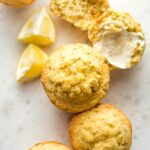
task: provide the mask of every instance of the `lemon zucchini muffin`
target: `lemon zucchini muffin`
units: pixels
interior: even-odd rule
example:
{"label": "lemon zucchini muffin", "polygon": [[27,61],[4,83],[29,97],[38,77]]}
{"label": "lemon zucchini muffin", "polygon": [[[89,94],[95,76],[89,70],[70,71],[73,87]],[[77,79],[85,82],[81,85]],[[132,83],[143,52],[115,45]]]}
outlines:
{"label": "lemon zucchini muffin", "polygon": [[87,30],[95,21],[97,17],[99,17],[102,13],[106,11],[106,10],[109,6],[108,0],[51,0],[50,4],[50,8],[53,13],[58,16],[73,24],[75,26],[83,30]]}
{"label": "lemon zucchini muffin", "polygon": [[145,48],[145,40],[143,32],[139,23],[138,24],[130,14],[118,11],[111,9],[107,9],[107,10],[97,21],[93,26],[89,29],[88,36],[90,40],[93,44],[94,48],[102,53],[106,58],[111,65],[117,68],[123,69],[130,68],[135,65],[138,64],[143,53]]}
{"label": "lemon zucchini muffin", "polygon": [[68,147],[60,143],[56,142],[42,142],[44,143],[40,143],[35,145],[31,148],[28,150],[70,150]]}
{"label": "lemon zucchini muffin", "polygon": [[89,109],[95,106],[104,96],[109,86],[109,68],[104,57],[98,52],[89,46],[84,44],[69,44],[58,49],[51,55],[46,64],[43,71],[42,76],[42,81],[45,90],[52,103],[59,108],[71,112],[76,113],[84,111]]}
{"label": "lemon zucchini muffin", "polygon": [[70,136],[70,140],[74,150],[129,150],[132,142],[132,129],[131,124],[129,120],[125,115],[125,114],[113,106],[109,104],[102,104],[88,111],[79,114],[73,117],[73,118],[70,124],[70,130],[69,128]]}
{"label": "lemon zucchini muffin", "polygon": [[17,7],[21,7],[26,6],[30,4],[36,0],[0,0],[0,3],[3,3],[10,6]]}

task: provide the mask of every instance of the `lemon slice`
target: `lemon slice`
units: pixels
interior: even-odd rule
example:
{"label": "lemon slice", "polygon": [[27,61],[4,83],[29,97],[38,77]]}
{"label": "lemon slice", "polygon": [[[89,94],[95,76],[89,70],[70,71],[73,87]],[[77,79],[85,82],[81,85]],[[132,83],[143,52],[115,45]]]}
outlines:
{"label": "lemon slice", "polygon": [[22,28],[18,36],[18,40],[19,40],[26,43],[33,43],[39,45],[44,45],[42,46],[50,45],[50,44],[55,42],[56,34],[55,27],[53,22],[45,7],[42,7],[33,14],[28,20]]}
{"label": "lemon slice", "polygon": [[41,73],[45,63],[47,59],[47,55],[37,46],[33,44],[30,44],[25,50],[22,55],[19,62],[16,74],[16,80],[22,82],[28,81],[33,79],[39,76],[40,76]]}

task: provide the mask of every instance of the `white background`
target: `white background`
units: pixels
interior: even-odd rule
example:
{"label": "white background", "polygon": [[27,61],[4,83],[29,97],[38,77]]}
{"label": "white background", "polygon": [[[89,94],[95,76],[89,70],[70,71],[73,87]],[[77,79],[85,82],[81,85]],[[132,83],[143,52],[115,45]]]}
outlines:
{"label": "white background", "polygon": [[[0,4],[0,150],[25,150],[37,142],[48,140],[63,142],[65,144],[69,145],[68,132],[68,125],[71,115],[55,108],[49,101],[42,87],[40,80],[35,80],[25,84],[18,84],[15,80],[15,72],[19,57],[25,47],[22,43],[19,43],[16,39],[19,29],[34,10],[45,4],[48,9],[48,0],[40,0],[34,3],[34,4],[26,8],[18,9],[11,8]],[[131,150],[149,150],[150,130],[150,51],[149,47],[150,33],[150,4],[149,0],[111,0],[110,2],[113,7],[122,10],[128,11],[141,23],[146,36],[147,43],[147,47],[140,64],[132,69],[123,71],[115,71],[111,73],[111,82],[110,89],[107,96],[104,98],[103,102],[109,102],[114,104],[124,111],[128,115],[132,122],[133,126],[133,142]],[[47,48],[43,48],[49,53],[55,48],[68,43],[82,42],[86,43],[88,42],[86,33],[79,30],[73,27],[68,23],[57,18],[54,18],[57,30],[57,42],[53,45]]]}

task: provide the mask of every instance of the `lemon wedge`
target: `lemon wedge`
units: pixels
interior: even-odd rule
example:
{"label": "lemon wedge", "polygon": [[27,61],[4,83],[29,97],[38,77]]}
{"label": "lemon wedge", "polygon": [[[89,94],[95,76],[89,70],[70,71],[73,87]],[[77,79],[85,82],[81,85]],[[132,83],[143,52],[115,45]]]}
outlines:
{"label": "lemon wedge", "polygon": [[22,28],[18,36],[18,40],[19,40],[25,43],[34,43],[34,44],[46,46],[51,44],[55,42],[56,34],[56,32],[54,24],[52,20],[45,7],[41,7],[43,8],[38,9],[28,20]]}
{"label": "lemon wedge", "polygon": [[33,44],[30,44],[25,50],[22,55],[19,62],[16,74],[16,80],[22,82],[28,81],[33,79],[39,76],[40,76],[41,73],[43,69],[45,63],[47,59],[47,55],[37,46]]}

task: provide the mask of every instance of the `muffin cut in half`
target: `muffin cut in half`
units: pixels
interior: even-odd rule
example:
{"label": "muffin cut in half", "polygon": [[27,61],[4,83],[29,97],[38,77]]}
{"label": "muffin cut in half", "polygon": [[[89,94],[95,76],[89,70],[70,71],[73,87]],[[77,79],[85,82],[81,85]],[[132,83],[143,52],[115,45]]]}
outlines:
{"label": "muffin cut in half", "polygon": [[52,103],[60,109],[75,113],[81,112],[89,109],[95,106],[104,96],[109,86],[109,81],[110,75],[109,68],[107,62],[103,56],[98,52],[89,46],[84,44],[70,44],[60,48],[53,52],[53,53],[49,58],[43,70],[42,77],[42,81],[45,90]]}
{"label": "muffin cut in half", "polygon": [[113,106],[109,104],[100,104],[100,105],[88,111],[79,114],[73,117],[73,118],[70,124],[70,130],[69,128],[70,136],[70,140],[74,150],[129,150],[132,142],[132,129],[131,124],[129,120],[125,115],[125,114]]}
{"label": "muffin cut in half", "polygon": [[87,30],[89,27],[90,26],[95,23],[96,18],[103,14],[109,6],[108,0],[51,0],[50,3],[50,9],[54,14],[71,23],[75,26],[83,30]]}
{"label": "muffin cut in half", "polygon": [[116,68],[125,69],[130,68],[135,65],[138,64],[144,51],[145,47],[145,40],[143,32],[140,25],[134,19],[130,14],[118,11],[111,9],[107,9],[107,10],[88,31],[88,36],[90,40],[93,44],[93,47],[102,54],[103,54],[110,64],[110,66],[112,66]]}

